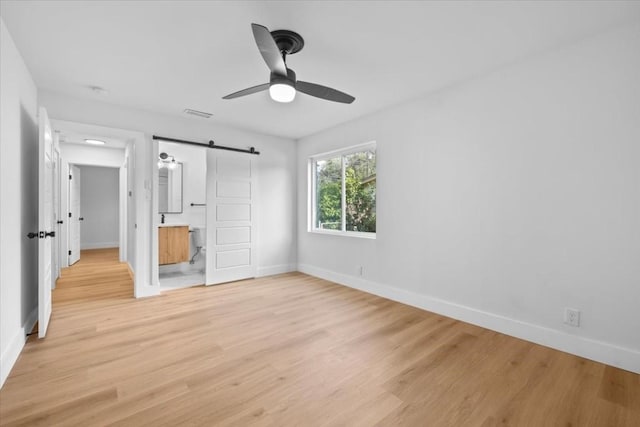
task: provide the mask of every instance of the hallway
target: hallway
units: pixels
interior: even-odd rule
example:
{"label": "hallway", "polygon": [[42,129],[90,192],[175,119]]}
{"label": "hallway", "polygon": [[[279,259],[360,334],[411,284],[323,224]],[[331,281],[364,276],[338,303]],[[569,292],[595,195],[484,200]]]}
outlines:
{"label": "hallway", "polygon": [[119,252],[118,248],[83,250],[79,261],[71,267],[63,269],[60,277],[56,283],[56,288],[52,293],[54,312],[58,309],[69,304],[100,300],[117,300],[125,298],[133,298],[133,282],[126,264],[118,261]]}

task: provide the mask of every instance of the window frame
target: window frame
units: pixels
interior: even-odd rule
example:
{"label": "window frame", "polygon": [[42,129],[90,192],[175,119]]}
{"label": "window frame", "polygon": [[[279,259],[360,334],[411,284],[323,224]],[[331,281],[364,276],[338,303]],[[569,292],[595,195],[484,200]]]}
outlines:
{"label": "window frame", "polygon": [[[346,230],[346,200],[345,159],[348,155],[368,150],[372,148],[376,151],[376,176],[377,174],[377,145],[376,140],[310,156],[308,162],[308,223],[307,232],[312,233],[339,236],[353,237],[369,239],[376,239],[377,229],[377,214],[376,217],[376,232],[372,232],[352,231]],[[316,165],[318,161],[328,160],[340,156],[341,164],[341,230],[320,229],[316,227],[317,212],[316,208],[317,196],[317,176]],[[376,195],[377,193],[377,179],[376,181]]]}

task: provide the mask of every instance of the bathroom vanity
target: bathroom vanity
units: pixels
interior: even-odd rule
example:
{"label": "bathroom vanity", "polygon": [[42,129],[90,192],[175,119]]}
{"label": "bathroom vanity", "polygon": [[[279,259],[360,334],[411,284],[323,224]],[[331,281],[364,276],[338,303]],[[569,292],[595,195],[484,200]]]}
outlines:
{"label": "bathroom vanity", "polygon": [[162,224],[158,229],[159,265],[174,264],[189,261],[189,225],[178,225]]}

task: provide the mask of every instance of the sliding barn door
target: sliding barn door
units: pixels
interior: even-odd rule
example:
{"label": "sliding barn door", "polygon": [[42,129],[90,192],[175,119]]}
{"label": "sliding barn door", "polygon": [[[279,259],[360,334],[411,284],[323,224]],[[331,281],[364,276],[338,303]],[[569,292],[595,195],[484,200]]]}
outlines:
{"label": "sliding barn door", "polygon": [[255,247],[255,192],[254,163],[257,157],[253,155],[221,150],[207,150],[207,203],[206,284],[210,285],[255,277],[256,266]]}

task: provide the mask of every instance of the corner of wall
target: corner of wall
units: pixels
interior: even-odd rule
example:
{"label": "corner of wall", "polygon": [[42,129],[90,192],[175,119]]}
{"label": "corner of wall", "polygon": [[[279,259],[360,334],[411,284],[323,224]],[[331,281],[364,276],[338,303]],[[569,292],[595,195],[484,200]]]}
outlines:
{"label": "corner of wall", "polygon": [[275,275],[293,272],[297,271],[297,264],[284,264],[280,265],[277,265],[261,267],[258,267],[256,277],[262,277]]}

